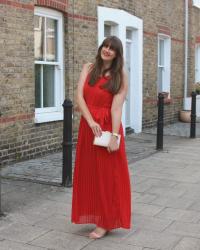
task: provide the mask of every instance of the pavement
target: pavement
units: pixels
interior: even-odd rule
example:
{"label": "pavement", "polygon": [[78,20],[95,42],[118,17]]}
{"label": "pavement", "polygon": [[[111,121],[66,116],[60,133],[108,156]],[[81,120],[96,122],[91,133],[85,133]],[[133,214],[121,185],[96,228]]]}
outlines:
{"label": "pavement", "polygon": [[[29,161],[15,164],[16,174],[12,165],[2,169],[2,210],[4,214],[0,219],[0,250],[66,250],[153,250],[163,249],[170,250],[200,250],[200,163],[199,158],[200,138],[190,139],[184,133],[183,126],[181,130],[183,136],[170,135],[170,130],[165,130],[164,143],[164,151],[155,151],[155,130],[148,130],[138,135],[130,135],[126,137],[126,145],[131,182],[132,198],[132,226],[131,230],[119,229],[113,230],[105,237],[99,240],[88,239],[88,234],[96,225],[88,224],[82,225],[72,224],[70,220],[71,208],[72,189],[57,185],[60,180],[55,174],[61,170],[60,155],[56,154],[32,161],[32,172]],[[27,163],[27,176],[20,175],[20,163],[24,172]],[[49,162],[52,162],[51,169],[55,175],[50,174]],[[44,166],[43,170],[48,170],[46,176],[42,171],[41,166]],[[40,175],[44,176],[44,180],[39,179]],[[57,170],[53,171],[54,165]],[[175,127],[181,125],[176,123]],[[8,172],[12,168],[12,173]]]}

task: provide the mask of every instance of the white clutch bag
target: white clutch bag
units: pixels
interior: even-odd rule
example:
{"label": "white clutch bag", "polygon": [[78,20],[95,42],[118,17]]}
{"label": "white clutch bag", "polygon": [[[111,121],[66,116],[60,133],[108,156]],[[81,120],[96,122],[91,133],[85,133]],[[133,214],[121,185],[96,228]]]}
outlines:
{"label": "white clutch bag", "polygon": [[[98,146],[107,147],[110,141],[112,134],[111,132],[107,131],[102,131],[102,135],[100,137],[96,137],[95,135],[94,139],[93,144]],[[119,135],[117,141],[119,147],[121,136],[122,135]]]}

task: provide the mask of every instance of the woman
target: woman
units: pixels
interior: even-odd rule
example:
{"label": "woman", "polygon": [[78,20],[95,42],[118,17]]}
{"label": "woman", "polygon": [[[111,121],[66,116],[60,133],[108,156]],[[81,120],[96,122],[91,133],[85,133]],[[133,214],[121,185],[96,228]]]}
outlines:
{"label": "woman", "polygon": [[[88,63],[84,65],[80,77],[77,90],[77,104],[82,115],[80,123],[76,153],[73,181],[72,212],[71,218],[72,222],[80,224],[85,223],[89,223],[96,224],[96,228],[89,234],[89,237],[95,239],[103,237],[109,231],[115,228],[130,228],[131,208],[131,200],[130,181],[128,169],[122,125],[121,122],[122,108],[127,92],[127,77],[123,68],[123,49],[121,41],[116,36],[112,36],[105,39],[99,48],[94,64]],[[99,146],[93,145],[94,136],[101,136],[102,131],[111,131],[112,135],[107,148]],[[121,140],[119,146],[117,142],[118,135],[121,135]]]}

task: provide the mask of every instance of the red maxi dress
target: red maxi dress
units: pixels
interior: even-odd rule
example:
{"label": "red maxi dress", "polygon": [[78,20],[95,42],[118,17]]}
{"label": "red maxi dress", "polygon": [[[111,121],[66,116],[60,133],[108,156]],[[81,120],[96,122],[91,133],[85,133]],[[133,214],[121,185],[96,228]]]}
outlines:
{"label": "red maxi dress", "polygon": [[[109,153],[106,148],[93,145],[94,136],[92,131],[85,119],[81,116],[76,153],[73,180],[72,206],[71,221],[78,224],[95,224],[108,230],[119,228],[124,228],[129,229],[131,226],[131,197],[130,180],[126,155],[122,123],[120,127],[121,140],[119,150]],[[107,82],[107,77],[101,77],[94,86],[90,86],[87,78],[84,84],[83,94],[84,98],[94,120],[100,124],[102,130],[112,131],[111,108],[113,96],[109,91],[100,87]]]}

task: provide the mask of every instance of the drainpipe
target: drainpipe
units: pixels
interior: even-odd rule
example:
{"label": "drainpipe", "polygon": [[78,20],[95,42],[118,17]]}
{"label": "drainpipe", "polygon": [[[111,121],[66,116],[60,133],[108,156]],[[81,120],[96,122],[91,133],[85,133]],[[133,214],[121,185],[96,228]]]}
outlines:
{"label": "drainpipe", "polygon": [[185,0],[185,63],[184,80],[184,110],[186,110],[186,101],[187,97],[188,81],[188,15],[189,17],[188,10],[188,0]]}

